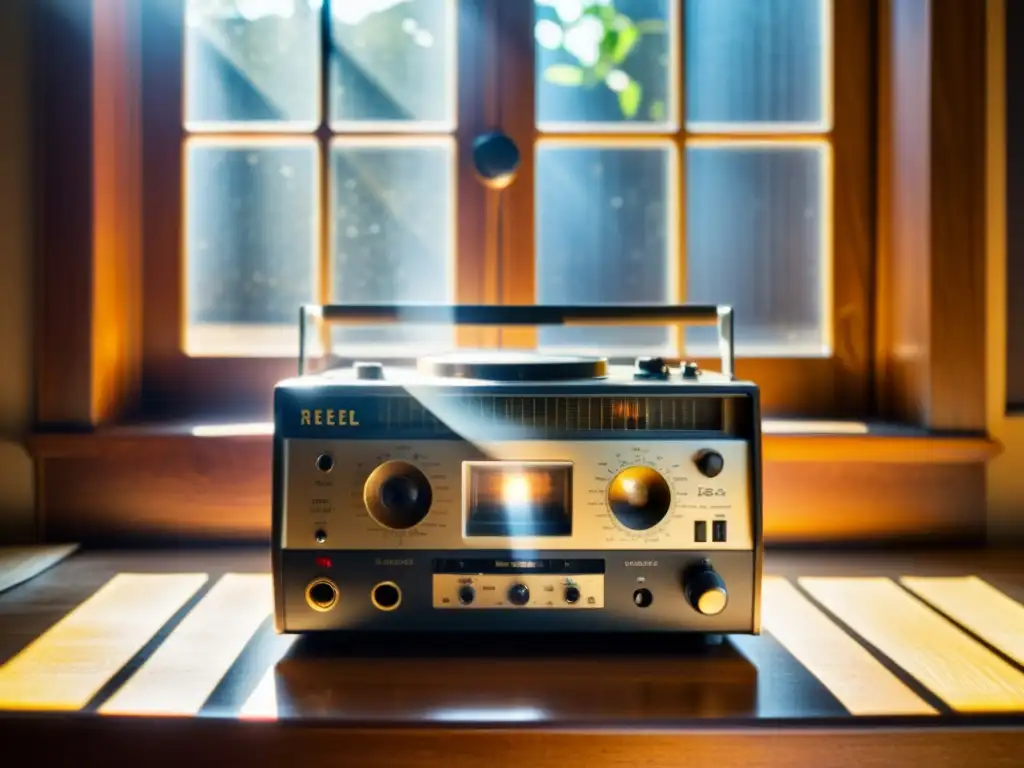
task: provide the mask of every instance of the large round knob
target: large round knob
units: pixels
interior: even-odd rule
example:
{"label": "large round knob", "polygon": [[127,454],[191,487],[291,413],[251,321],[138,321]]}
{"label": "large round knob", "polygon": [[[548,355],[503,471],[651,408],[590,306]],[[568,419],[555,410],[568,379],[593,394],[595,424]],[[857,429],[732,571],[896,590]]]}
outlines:
{"label": "large round knob", "polygon": [[707,562],[689,570],[684,576],[684,590],[686,598],[693,608],[703,615],[712,616],[719,614],[725,609],[728,601],[728,595],[724,581],[718,573]]}
{"label": "large round knob", "polygon": [[415,466],[403,461],[389,461],[380,465],[371,473],[364,487],[364,503],[369,514],[382,526],[399,530],[413,527],[423,520],[429,512],[432,501],[432,490],[427,477]]}
{"label": "large round knob", "polygon": [[654,527],[665,517],[671,507],[671,489],[662,475],[652,468],[644,466],[632,466],[623,470],[616,475],[608,489],[608,500],[613,516],[624,526],[633,530],[644,530]]}

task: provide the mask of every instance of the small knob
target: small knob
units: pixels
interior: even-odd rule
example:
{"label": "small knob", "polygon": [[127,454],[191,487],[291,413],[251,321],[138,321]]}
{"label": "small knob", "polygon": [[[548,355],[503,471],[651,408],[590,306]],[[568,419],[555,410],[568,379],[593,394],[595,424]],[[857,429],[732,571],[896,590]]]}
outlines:
{"label": "small knob", "polygon": [[700,451],[694,461],[701,474],[709,478],[713,478],[719,475],[722,471],[724,467],[724,459],[718,451],[711,449]]}
{"label": "small knob", "polygon": [[565,587],[564,594],[564,599],[567,604],[572,605],[576,604],[579,600],[581,596],[580,589],[574,585],[569,585]]}
{"label": "small knob", "polygon": [[327,533],[322,529],[317,529],[314,534],[315,541],[320,544],[326,543],[327,538]]}
{"label": "small knob", "polygon": [[508,589],[507,599],[510,603],[517,606],[522,606],[527,604],[529,600],[530,594],[528,587],[523,584],[516,584]]}
{"label": "small knob", "polygon": [[648,608],[653,602],[653,595],[650,590],[644,588],[636,590],[633,594],[633,601],[636,606],[642,608]]}
{"label": "small knob", "polygon": [[459,602],[463,605],[469,605],[475,600],[475,589],[469,585],[462,585],[458,591],[458,596]]}
{"label": "small knob", "polygon": [[713,616],[722,612],[726,607],[728,600],[728,595],[724,581],[709,563],[704,563],[687,572],[684,578],[684,592],[687,600],[696,611],[707,616]]}
{"label": "small knob", "polygon": [[662,357],[639,357],[635,359],[634,368],[634,374],[635,378],[644,378],[667,379],[669,375],[669,368],[665,361]]}
{"label": "small knob", "polygon": [[360,362],[358,361],[354,363],[354,369],[356,378],[360,380],[379,380],[384,378],[384,372],[383,365],[378,362]]}

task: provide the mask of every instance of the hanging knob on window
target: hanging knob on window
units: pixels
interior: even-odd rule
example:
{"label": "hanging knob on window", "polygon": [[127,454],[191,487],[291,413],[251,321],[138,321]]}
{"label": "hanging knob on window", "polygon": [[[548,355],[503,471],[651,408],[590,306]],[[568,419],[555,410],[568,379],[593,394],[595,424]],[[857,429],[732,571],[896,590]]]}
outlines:
{"label": "hanging knob on window", "polygon": [[520,163],[520,153],[514,141],[501,131],[490,131],[477,137],[473,144],[473,161],[475,170],[479,179],[484,186],[496,190],[502,190],[508,187],[515,179]]}

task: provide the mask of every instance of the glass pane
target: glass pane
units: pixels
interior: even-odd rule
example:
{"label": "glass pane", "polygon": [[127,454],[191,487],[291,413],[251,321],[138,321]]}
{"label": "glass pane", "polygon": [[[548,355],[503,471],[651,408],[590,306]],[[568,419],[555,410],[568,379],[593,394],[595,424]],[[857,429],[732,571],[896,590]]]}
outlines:
{"label": "glass pane", "polygon": [[[736,310],[737,352],[749,356],[828,355],[825,319],[828,303],[826,221],[829,215],[825,199],[827,147],[803,144],[778,147],[690,146],[687,151],[687,293],[690,302],[731,304]],[[687,330],[687,350],[692,354],[716,355],[713,328],[695,328]]]}
{"label": "glass pane", "polygon": [[678,47],[678,0],[536,0],[535,30],[537,73],[537,120],[545,130],[559,130],[560,125],[570,129],[579,123],[604,124],[609,130],[651,129],[651,122],[669,128],[675,121],[679,67],[673,65]]}
{"label": "glass pane", "polygon": [[344,128],[348,123],[355,130],[367,130],[367,123],[393,123],[400,130],[421,129],[446,130],[455,127],[456,0],[344,0],[331,5],[330,118],[335,128]]}
{"label": "glass pane", "polygon": [[[541,142],[536,152],[537,302],[544,304],[626,303],[671,303],[676,295],[677,275],[674,228],[677,220],[675,150],[671,144],[603,147]],[[565,347],[611,355],[634,355],[646,351],[662,352],[672,339],[667,328],[579,328],[541,328],[539,338],[541,347]]]}
{"label": "glass pane", "polygon": [[320,120],[320,9],[323,0],[187,0],[185,58],[185,124],[191,130],[313,130]]}
{"label": "glass pane", "polygon": [[727,130],[741,130],[743,124],[780,123],[766,128],[785,130],[787,124],[824,127],[830,116],[826,114],[831,73],[825,71],[831,0],[686,0],[686,94],[688,127],[693,130],[725,125]]}
{"label": "glass pane", "polygon": [[[333,279],[333,301],[340,303],[365,303],[454,302],[454,148],[449,141],[430,140],[423,143],[339,140],[332,148]],[[454,338],[453,328],[434,326],[383,326],[378,328],[334,326],[334,339],[339,354],[361,348],[372,353],[391,355],[421,354],[424,348],[448,349]]]}
{"label": "glass pane", "polygon": [[223,143],[194,140],[187,145],[186,259],[187,281],[187,318],[186,349],[190,354],[291,355],[297,354],[298,307],[317,297],[317,266],[318,151],[314,141]]}

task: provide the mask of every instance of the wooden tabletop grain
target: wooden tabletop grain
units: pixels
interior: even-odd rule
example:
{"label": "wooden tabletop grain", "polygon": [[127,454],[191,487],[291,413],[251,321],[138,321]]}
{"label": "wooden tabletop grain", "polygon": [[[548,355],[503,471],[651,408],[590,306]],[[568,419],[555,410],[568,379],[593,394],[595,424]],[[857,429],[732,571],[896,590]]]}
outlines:
{"label": "wooden tabletop grain", "polygon": [[[459,635],[331,638],[278,636],[272,631],[266,594],[267,552],[207,549],[187,551],[83,552],[0,597],[0,740],[25,744],[43,765],[86,761],[91,747],[104,765],[126,763],[275,764],[326,753],[354,765],[560,765],[723,765],[854,765],[880,761],[891,765],[1013,765],[1024,755],[1024,671],[1016,631],[1024,617],[1024,557],[1019,553],[770,553],[766,562],[765,633],[712,643],[674,638]],[[917,625],[928,627],[928,637],[914,636]]]}

